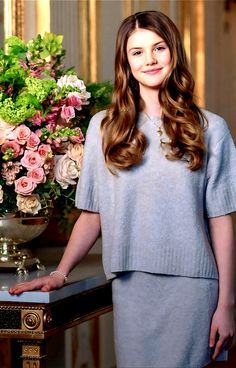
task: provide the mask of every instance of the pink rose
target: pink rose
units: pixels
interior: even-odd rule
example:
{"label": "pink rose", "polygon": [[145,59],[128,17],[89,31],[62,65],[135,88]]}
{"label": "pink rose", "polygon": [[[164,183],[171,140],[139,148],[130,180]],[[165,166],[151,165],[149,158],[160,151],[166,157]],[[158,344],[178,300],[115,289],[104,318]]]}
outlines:
{"label": "pink rose", "polygon": [[79,174],[79,170],[77,166],[75,161],[72,160],[66,155],[63,156],[58,157],[57,155],[54,169],[54,173],[56,181],[60,184],[63,189],[67,189],[69,185],[74,185],[77,183],[74,179],[78,178]]}
{"label": "pink rose", "polygon": [[16,128],[13,133],[14,133],[14,137],[19,144],[24,145],[28,140],[30,136],[31,132],[31,131],[28,127],[23,124],[22,124],[17,127]]}
{"label": "pink rose", "polygon": [[80,128],[78,127],[77,127],[74,129],[78,135],[70,136],[69,138],[70,142],[75,143],[82,143],[84,140],[84,136]]}
{"label": "pink rose", "polygon": [[45,173],[43,169],[44,168],[38,167],[40,168],[36,168],[32,170],[28,171],[27,176],[27,177],[33,179],[31,180],[37,184],[44,183],[45,183],[46,179]]}
{"label": "pink rose", "polygon": [[70,122],[68,121],[75,117],[75,111],[73,107],[72,106],[68,106],[64,105],[63,104],[61,114],[61,118],[66,120],[66,122]]}
{"label": "pink rose", "polygon": [[81,105],[82,107],[82,102],[78,92],[72,92],[68,94],[67,103],[68,105],[73,107],[78,110],[81,110],[82,109]]}
{"label": "pink rose", "polygon": [[38,147],[38,151],[37,151],[43,161],[45,161],[50,158],[52,157],[52,153],[51,146],[48,144],[42,144]]}
{"label": "pink rose", "polygon": [[27,142],[27,144],[26,148],[32,150],[36,150],[38,145],[39,145],[40,141],[39,137],[38,136],[38,135],[33,132],[32,131]]}
{"label": "pink rose", "polygon": [[43,116],[42,117],[39,111],[38,113],[37,113],[30,119],[28,120],[30,121],[34,124],[32,125],[39,126],[42,124],[43,121],[44,123],[45,119]]}
{"label": "pink rose", "polygon": [[32,179],[25,176],[23,176],[21,177],[15,181],[15,192],[19,194],[26,195],[31,195],[33,191],[36,187],[37,185]]}
{"label": "pink rose", "polygon": [[41,208],[40,198],[38,194],[35,194],[27,196],[23,196],[19,194],[16,196],[17,204],[18,209],[24,213],[28,213],[34,215],[38,213]]}
{"label": "pink rose", "polygon": [[40,138],[42,136],[42,132],[41,129],[37,129],[35,132],[36,135]]}
{"label": "pink rose", "polygon": [[31,170],[35,168],[41,167],[43,163],[43,161],[39,153],[38,152],[26,150],[23,157],[22,158],[20,162],[21,162],[22,166],[28,169],[29,170]]}
{"label": "pink rose", "polygon": [[15,158],[19,156],[21,152],[21,148],[19,144],[17,142],[13,141],[7,141],[2,145],[1,150],[4,155],[5,160],[7,160]]}

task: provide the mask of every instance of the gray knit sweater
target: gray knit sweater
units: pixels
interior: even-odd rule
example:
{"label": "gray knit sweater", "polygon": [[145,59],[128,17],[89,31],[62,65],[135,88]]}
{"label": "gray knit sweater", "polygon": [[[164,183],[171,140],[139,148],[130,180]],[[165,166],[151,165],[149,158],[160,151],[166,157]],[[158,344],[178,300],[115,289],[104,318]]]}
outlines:
{"label": "gray knit sweater", "polygon": [[141,112],[138,125],[148,139],[148,146],[141,164],[129,170],[119,171],[117,176],[112,175],[108,170],[105,165],[101,147],[100,124],[105,112],[98,113],[92,118],[87,132],[84,156],[81,175],[77,189],[76,198],[76,206],[81,209],[100,213],[102,233],[104,270],[108,279],[113,278],[118,272],[127,271],[137,271],[194,277],[218,278],[218,273],[211,245],[208,228],[208,218],[224,215],[236,210],[236,152],[234,143],[226,123],[222,118],[205,110],[209,124],[205,134],[207,152],[203,168],[194,172],[189,170],[186,165],[186,161],[170,161],[165,158],[165,153],[160,144],[160,138],[157,134],[155,124]]}

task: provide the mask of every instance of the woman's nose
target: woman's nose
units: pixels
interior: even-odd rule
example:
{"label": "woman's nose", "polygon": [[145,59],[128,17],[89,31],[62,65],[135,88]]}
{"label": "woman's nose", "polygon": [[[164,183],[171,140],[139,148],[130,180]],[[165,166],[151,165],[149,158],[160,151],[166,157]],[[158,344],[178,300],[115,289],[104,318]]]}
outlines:
{"label": "woman's nose", "polygon": [[156,64],[157,62],[157,60],[155,56],[152,51],[148,51],[146,54],[146,64],[149,65]]}

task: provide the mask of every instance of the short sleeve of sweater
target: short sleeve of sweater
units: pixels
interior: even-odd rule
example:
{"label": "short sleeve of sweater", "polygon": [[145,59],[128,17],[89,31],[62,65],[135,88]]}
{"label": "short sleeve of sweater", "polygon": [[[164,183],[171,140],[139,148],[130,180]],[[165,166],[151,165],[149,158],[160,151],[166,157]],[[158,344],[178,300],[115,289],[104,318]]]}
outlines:
{"label": "short sleeve of sweater", "polygon": [[236,211],[236,151],[234,142],[227,125],[225,121],[222,118],[217,124],[211,128],[217,132],[212,134],[213,138],[210,139],[208,150],[208,154],[206,192],[206,209],[207,217],[216,217],[228,214]]}
{"label": "short sleeve of sweater", "polygon": [[81,170],[80,177],[77,186],[76,192],[75,203],[76,207],[83,210],[87,210],[93,212],[99,212],[99,206],[97,184],[97,175],[96,175],[98,148],[100,137],[100,121],[102,120],[97,118],[102,114],[98,112],[91,120],[88,128],[86,134],[86,139],[84,148],[84,152]]}

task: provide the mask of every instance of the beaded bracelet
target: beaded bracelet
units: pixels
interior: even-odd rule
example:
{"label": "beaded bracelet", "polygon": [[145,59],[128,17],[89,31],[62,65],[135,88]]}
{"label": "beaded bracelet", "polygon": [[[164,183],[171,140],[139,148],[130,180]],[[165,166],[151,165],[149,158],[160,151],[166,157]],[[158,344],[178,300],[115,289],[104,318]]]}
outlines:
{"label": "beaded bracelet", "polygon": [[61,272],[62,271],[54,270],[56,271],[52,271],[49,275],[51,277],[53,277],[53,275],[58,275],[63,277],[64,278],[64,282],[66,282],[68,278],[65,273]]}

